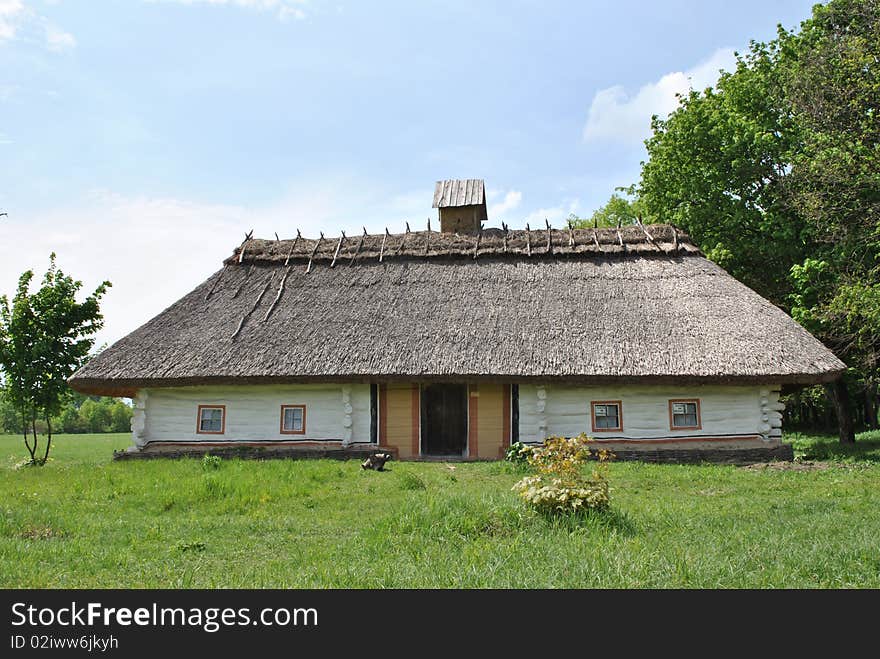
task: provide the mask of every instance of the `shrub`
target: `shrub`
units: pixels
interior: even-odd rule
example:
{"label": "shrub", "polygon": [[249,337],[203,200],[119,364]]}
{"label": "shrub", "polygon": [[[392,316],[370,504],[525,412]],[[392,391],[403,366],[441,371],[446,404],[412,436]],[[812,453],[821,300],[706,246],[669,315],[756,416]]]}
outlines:
{"label": "shrub", "polygon": [[521,442],[515,442],[509,447],[505,453],[505,460],[517,464],[523,465],[527,463],[528,457],[533,448]]}
{"label": "shrub", "polygon": [[612,455],[605,451],[597,452],[598,461],[589,479],[583,475],[583,464],[591,455],[588,444],[592,440],[583,433],[575,438],[548,437],[542,446],[527,448],[527,462],[537,473],[519,480],[513,487],[527,503],[540,512],[547,514],[568,514],[590,509],[603,510],[609,506],[609,487],[607,475],[607,461]]}
{"label": "shrub", "polygon": [[205,471],[216,470],[220,468],[222,464],[222,457],[213,455],[207,454],[202,457],[202,467]]}

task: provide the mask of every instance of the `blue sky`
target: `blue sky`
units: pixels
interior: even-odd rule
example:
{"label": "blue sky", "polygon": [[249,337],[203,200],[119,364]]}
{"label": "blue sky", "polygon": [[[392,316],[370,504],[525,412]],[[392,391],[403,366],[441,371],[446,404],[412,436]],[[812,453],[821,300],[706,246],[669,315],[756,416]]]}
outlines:
{"label": "blue sky", "polygon": [[349,232],[425,225],[435,179],[484,177],[490,194],[490,224],[562,223],[570,211],[587,216],[619,186],[636,182],[651,114],[674,109],[676,91],[713,84],[719,68],[731,69],[734,50],[745,50],[750,39],[772,39],[777,22],[791,28],[809,16],[812,2],[801,0],[708,0],[540,2],[347,2],[312,0],[88,0],[0,0],[0,212],[0,240],[7,244],[0,267],[0,292],[12,292],[19,274],[28,267],[44,271],[50,251],[57,251],[60,265],[91,287],[104,278],[115,284],[104,304],[107,325],[99,340],[112,342],[149,319],[215,271],[248,229],[260,236]]}

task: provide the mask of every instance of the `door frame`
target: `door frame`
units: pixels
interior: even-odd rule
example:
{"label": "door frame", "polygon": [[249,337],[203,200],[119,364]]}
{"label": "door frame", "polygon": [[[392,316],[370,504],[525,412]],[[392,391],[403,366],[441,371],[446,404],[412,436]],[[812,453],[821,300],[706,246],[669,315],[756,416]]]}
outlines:
{"label": "door frame", "polygon": [[[425,387],[435,384],[443,384],[460,385],[465,387],[466,403],[464,414],[465,416],[465,444],[461,457],[466,458],[470,458],[470,435],[471,431],[470,422],[471,396],[471,385],[467,383],[453,382],[428,382],[426,383],[419,383],[419,395],[418,416],[419,426],[418,430],[419,434],[419,457],[444,457],[443,455],[439,455],[435,456],[425,452],[425,439],[423,435],[424,424],[423,422],[422,413]],[[456,457],[452,454],[446,457]]]}

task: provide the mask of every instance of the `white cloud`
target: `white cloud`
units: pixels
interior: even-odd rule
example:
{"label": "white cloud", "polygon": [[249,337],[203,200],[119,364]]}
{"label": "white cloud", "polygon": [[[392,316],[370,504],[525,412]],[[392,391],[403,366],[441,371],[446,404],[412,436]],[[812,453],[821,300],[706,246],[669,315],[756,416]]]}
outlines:
{"label": "white cloud", "polygon": [[592,100],[583,134],[584,140],[607,140],[638,143],[650,136],[650,122],[652,114],[664,117],[677,108],[678,104],[677,94],[685,94],[691,89],[703,89],[717,82],[720,68],[731,71],[735,68],[736,58],[732,49],[722,48],[714,52],[707,60],[688,70],[668,73],[655,82],[644,85],[632,96],[620,85],[599,90]]}
{"label": "white cloud", "polygon": [[260,11],[274,11],[280,20],[285,21],[289,19],[301,20],[307,17],[304,7],[308,4],[308,0],[147,0],[151,2],[161,2],[191,5],[232,6]]}
{"label": "white cloud", "polygon": [[16,36],[18,23],[23,12],[24,7],[21,0],[0,0],[0,42],[12,39]]}
{"label": "white cloud", "polygon": [[[509,213],[520,205],[522,198],[522,192],[515,190],[511,190],[506,193],[501,201],[491,204],[488,208],[488,218],[491,223],[498,224],[502,221],[507,221]],[[490,193],[490,197],[497,196],[497,192]]]}
{"label": "white cloud", "polygon": [[52,23],[45,17],[30,7],[26,7],[21,0],[0,0],[0,43],[19,38],[25,41],[41,43],[50,50],[58,52],[72,48],[76,45],[76,41],[72,34],[65,31]]}
{"label": "white cloud", "polygon": [[55,51],[61,51],[75,47],[76,41],[73,35],[51,24],[47,24],[45,27],[46,42],[49,49]]}

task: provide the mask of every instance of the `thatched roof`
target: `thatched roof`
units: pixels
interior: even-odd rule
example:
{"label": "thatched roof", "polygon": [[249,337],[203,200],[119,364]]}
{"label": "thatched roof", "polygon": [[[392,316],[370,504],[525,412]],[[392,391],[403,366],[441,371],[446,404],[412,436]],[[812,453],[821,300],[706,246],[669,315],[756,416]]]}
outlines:
{"label": "thatched roof", "polygon": [[458,236],[433,232],[275,241],[249,240],[240,246],[217,273],[152,320],[94,358],[71,378],[73,388],[88,393],[130,395],[140,387],[275,382],[434,380],[481,381],[653,382],[810,383],[835,379],[845,367],[835,356],[786,314],[704,258],[686,235],[668,225],[614,229],[506,231],[489,229],[478,236]]}

